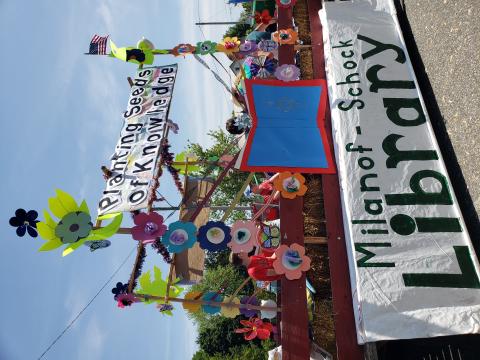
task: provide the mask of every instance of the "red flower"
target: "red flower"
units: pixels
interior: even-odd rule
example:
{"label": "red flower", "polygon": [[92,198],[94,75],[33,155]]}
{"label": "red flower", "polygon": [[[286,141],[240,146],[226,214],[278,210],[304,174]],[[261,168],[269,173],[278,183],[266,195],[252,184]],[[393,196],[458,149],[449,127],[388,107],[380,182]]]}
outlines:
{"label": "red flower", "polygon": [[264,9],[261,14],[258,10],[255,14],[255,22],[258,24],[262,23],[262,24],[266,25],[270,24],[269,23],[272,19],[272,17],[267,9]]}
{"label": "red flower", "polygon": [[265,340],[269,338],[271,333],[274,329],[273,325],[269,322],[264,322],[258,318],[251,318],[248,320],[241,320],[240,323],[246,327],[239,329],[235,329],[235,333],[244,333],[244,339],[248,341],[252,340],[258,337],[261,340]]}

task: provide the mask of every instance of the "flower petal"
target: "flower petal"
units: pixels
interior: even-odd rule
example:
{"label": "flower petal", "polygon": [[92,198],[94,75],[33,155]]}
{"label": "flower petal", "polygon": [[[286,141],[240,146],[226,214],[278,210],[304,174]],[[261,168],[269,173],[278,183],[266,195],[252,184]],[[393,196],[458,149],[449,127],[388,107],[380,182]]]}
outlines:
{"label": "flower petal", "polygon": [[18,217],[11,217],[9,221],[9,224],[14,227],[18,227],[23,225],[25,223]]}
{"label": "flower petal", "polygon": [[249,333],[245,334],[244,339],[245,337],[245,340],[249,341],[255,339],[257,336],[257,331],[254,330]]}
{"label": "flower petal", "polygon": [[237,333],[245,333],[251,331],[251,329],[247,328],[239,328],[241,329],[236,329],[234,330],[236,334]]}
{"label": "flower petal", "polygon": [[85,200],[83,200],[79,207],[79,211],[84,212],[88,214],[90,214],[90,212],[87,204]]}
{"label": "flower petal", "polygon": [[26,219],[30,222],[34,222],[38,216],[38,212],[34,210],[29,210],[31,211],[28,211],[26,215]]}
{"label": "flower petal", "polygon": [[89,236],[88,235],[88,240],[100,240],[108,238],[114,235],[120,227],[123,219],[123,214],[119,212],[117,216],[113,218],[112,222],[110,223],[106,226],[99,229],[93,230]]}
{"label": "flower petal", "polygon": [[23,237],[25,235],[26,231],[26,225],[22,225],[22,226],[17,227],[16,232],[17,235],[21,237]]}
{"label": "flower petal", "polygon": [[38,234],[37,230],[33,227],[31,226],[27,226],[27,230],[29,235],[32,237],[37,237],[38,235]]}
{"label": "flower petal", "polygon": [[46,240],[51,240],[55,238],[55,233],[54,229],[43,222],[38,222],[37,225],[37,230],[40,236],[41,237]]}
{"label": "flower petal", "polygon": [[269,338],[270,336],[270,331],[266,329],[260,328],[258,329],[257,330],[257,337],[261,340],[265,340]]}
{"label": "flower petal", "polygon": [[[44,223],[53,230],[57,225],[57,224],[52,218],[48,211],[44,210],[43,213],[45,219]],[[38,224],[37,222],[37,226],[38,228]]]}
{"label": "flower petal", "polygon": [[61,219],[70,212],[66,209],[58,199],[57,197],[52,197],[48,199],[48,204],[51,211],[57,218]]}
{"label": "flower petal", "polygon": [[43,244],[38,250],[39,251],[48,251],[53,250],[63,245],[59,238],[55,238]]}

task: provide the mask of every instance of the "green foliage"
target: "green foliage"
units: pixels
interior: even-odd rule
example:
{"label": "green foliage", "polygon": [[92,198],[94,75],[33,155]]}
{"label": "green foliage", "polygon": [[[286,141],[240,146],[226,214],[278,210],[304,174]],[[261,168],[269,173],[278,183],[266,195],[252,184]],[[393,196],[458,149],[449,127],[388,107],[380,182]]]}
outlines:
{"label": "green foliage", "polygon": [[[208,148],[203,147],[197,143],[189,143],[186,150],[196,155],[200,160],[205,161],[214,158],[219,158],[223,155],[235,155],[239,150],[238,146],[231,144],[236,140],[234,136],[227,133],[220,129],[209,131],[207,135],[211,137],[213,141],[213,145]],[[231,171],[223,180],[214,193],[209,204],[220,206],[228,206],[236,195],[248,176],[248,172]],[[203,166],[198,173],[201,177],[206,175],[216,177],[223,169],[216,166],[212,172],[212,166]],[[244,211],[233,211],[228,220],[229,223],[239,220],[245,219],[246,215]],[[209,217],[213,220],[219,220],[223,215],[223,211],[213,211]],[[250,205],[250,200],[243,195],[238,205]]]}
{"label": "green foliage", "polygon": [[229,350],[228,354],[224,354],[218,353],[211,355],[202,350],[197,351],[192,358],[192,360],[224,360],[227,358],[230,360],[266,360],[268,355],[267,352],[277,346],[272,340],[267,340],[258,345],[254,343],[249,343],[234,347]]}
{"label": "green foliage", "polygon": [[230,250],[226,249],[228,250],[218,251],[219,252],[206,251],[206,255],[205,259],[204,266],[206,270],[212,270],[216,268],[218,266],[226,266],[230,264],[229,261]]}
{"label": "green foliage", "polygon": [[242,24],[236,24],[232,26],[228,29],[224,35],[224,37],[230,37],[235,36],[239,38],[246,36],[252,29],[252,26],[246,23],[250,23],[251,16],[252,12],[252,3],[242,3],[243,10],[238,21]]}

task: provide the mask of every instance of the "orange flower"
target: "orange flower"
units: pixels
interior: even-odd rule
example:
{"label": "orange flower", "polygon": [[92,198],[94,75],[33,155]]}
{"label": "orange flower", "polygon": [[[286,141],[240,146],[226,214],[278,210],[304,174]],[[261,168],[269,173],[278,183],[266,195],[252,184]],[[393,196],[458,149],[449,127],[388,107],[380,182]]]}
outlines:
{"label": "orange flower", "polygon": [[239,52],[240,48],[241,41],[236,37],[225,37],[217,46],[217,50],[223,52],[227,54],[232,54],[238,52]]}
{"label": "orange flower", "polygon": [[284,29],[276,31],[272,35],[272,39],[280,44],[295,44],[298,38],[298,33],[292,29]]}
{"label": "orange flower", "polygon": [[307,188],[305,184],[305,178],[301,174],[297,173],[283,172],[274,180],[274,185],[275,189],[281,192],[282,197],[290,199],[293,199],[297,196],[302,196],[306,193]]}
{"label": "orange flower", "polygon": [[192,54],[194,53],[196,49],[193,45],[189,44],[180,44],[178,45],[172,49],[171,53],[175,56],[183,56],[188,54]]}
{"label": "orange flower", "polygon": [[280,275],[284,273],[288,280],[294,280],[298,279],[302,276],[302,272],[305,272],[309,270],[311,262],[311,259],[305,255],[305,248],[299,244],[293,243],[290,247],[286,245],[282,245],[275,251],[276,259],[273,264],[274,272]]}

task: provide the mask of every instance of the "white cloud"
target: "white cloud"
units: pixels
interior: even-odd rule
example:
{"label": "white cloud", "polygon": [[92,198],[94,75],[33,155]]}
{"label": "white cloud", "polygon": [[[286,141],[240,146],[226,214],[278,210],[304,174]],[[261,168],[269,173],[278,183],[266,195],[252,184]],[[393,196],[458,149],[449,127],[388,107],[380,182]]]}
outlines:
{"label": "white cloud", "polygon": [[103,352],[104,345],[107,341],[106,328],[101,328],[98,320],[96,316],[91,317],[86,327],[85,333],[81,337],[80,343],[78,349],[78,359],[81,360],[87,359],[90,360],[99,360],[104,359]]}

